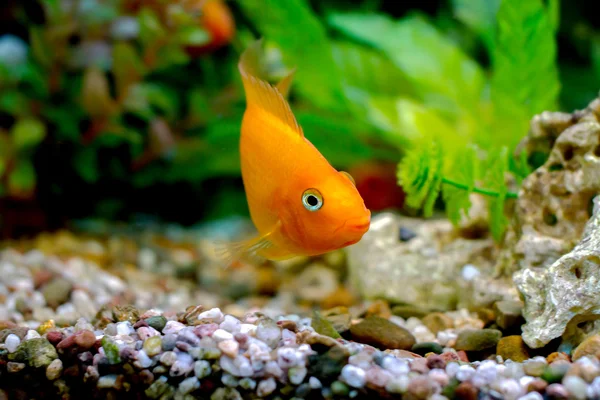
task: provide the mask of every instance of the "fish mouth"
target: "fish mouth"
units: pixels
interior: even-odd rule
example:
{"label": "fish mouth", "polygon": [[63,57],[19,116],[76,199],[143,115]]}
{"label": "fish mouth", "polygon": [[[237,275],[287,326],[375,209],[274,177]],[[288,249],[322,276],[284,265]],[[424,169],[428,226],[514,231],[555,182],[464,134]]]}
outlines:
{"label": "fish mouth", "polygon": [[367,230],[370,226],[370,215],[366,216],[363,216],[355,218],[352,218],[345,221],[343,227],[350,230],[354,231],[358,231],[362,232]]}

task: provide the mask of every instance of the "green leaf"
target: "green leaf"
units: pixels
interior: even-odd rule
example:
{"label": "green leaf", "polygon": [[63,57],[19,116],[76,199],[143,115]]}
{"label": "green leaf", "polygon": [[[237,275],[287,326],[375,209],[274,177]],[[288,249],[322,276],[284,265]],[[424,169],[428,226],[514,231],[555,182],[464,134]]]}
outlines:
{"label": "green leaf", "polygon": [[348,118],[347,114],[319,113],[312,111],[298,111],[295,116],[303,129],[307,138],[323,155],[330,163],[338,168],[347,168],[359,162],[375,159],[394,161],[398,159],[400,153],[389,147],[377,148],[370,146],[363,132],[368,132],[371,128],[362,124],[357,120]]}
{"label": "green leaf", "polygon": [[290,68],[297,67],[294,86],[298,91],[300,95],[320,107],[335,110],[343,108],[344,101],[343,94],[337,70],[334,63],[331,47],[326,31],[305,0],[240,0],[238,4],[246,15],[257,27],[261,35],[276,44],[282,50],[284,63]]}
{"label": "green leaf", "polygon": [[137,14],[138,21],[140,28],[140,32],[139,36],[141,41],[146,45],[150,45],[158,39],[165,38],[167,34],[155,12],[149,8],[145,7]]}
{"label": "green leaf", "polygon": [[124,95],[127,87],[140,81],[145,73],[145,68],[134,47],[130,44],[126,42],[117,42],[113,48],[113,73],[116,81],[117,93],[120,96]]}
{"label": "green leaf", "polygon": [[395,21],[384,15],[378,14],[331,14],[328,20],[334,28],[353,38],[383,51],[387,56],[412,82],[415,89],[428,107],[433,107],[450,118],[455,118],[460,111],[477,115],[477,112],[485,83],[485,75],[480,66],[452,42],[444,37],[436,28],[423,17],[413,16]]}
{"label": "green leaf", "polygon": [[177,95],[172,89],[164,85],[146,82],[142,82],[135,85],[131,86],[123,104],[124,108],[129,111],[136,113],[140,117],[148,120],[153,118],[156,114],[163,115],[168,119],[175,119],[179,105]]}
{"label": "green leaf", "polygon": [[489,158],[489,162],[486,175],[484,177],[484,183],[486,187],[497,192],[499,195],[494,197],[490,197],[488,201],[490,224],[490,230],[495,240],[499,241],[501,240],[507,225],[507,219],[504,212],[504,205],[508,190],[506,185],[505,174],[508,170],[508,152],[507,147],[502,147],[497,151],[492,153]]}
{"label": "green leaf", "polygon": [[469,196],[475,186],[475,181],[477,174],[477,170],[478,160],[475,146],[468,146],[464,154],[454,159],[454,163],[449,170],[448,177],[454,181],[467,186],[466,190],[453,185],[447,184],[442,184],[442,194],[445,205],[447,215],[450,221],[456,225],[460,222],[462,215],[467,215],[471,206],[471,202]]}
{"label": "green leaf", "polygon": [[453,13],[457,19],[467,26],[474,32],[481,37],[483,41],[490,51],[493,47],[494,30],[496,26],[496,16],[502,0],[452,0]]}
{"label": "green leaf", "polygon": [[560,87],[556,62],[556,46],[555,35],[546,10],[540,0],[504,0],[498,12],[498,27],[494,50],[492,54],[493,72],[491,83],[491,96],[495,110],[495,133],[491,136],[501,139],[500,145],[508,145],[511,150],[527,132],[530,118],[534,115],[543,111],[556,109]]}
{"label": "green leaf", "polygon": [[8,185],[11,192],[29,192],[35,188],[36,182],[36,176],[34,167],[31,161],[27,159],[19,159],[9,174]]}
{"label": "green leaf", "polygon": [[43,140],[46,134],[46,126],[40,121],[33,118],[23,118],[15,123],[11,131],[13,143],[16,149],[21,152],[34,148]]}
{"label": "green leaf", "polygon": [[29,102],[29,97],[25,95],[25,94],[18,90],[3,89],[0,93],[0,110],[1,110],[14,116],[23,116],[29,113],[30,109]]}
{"label": "green leaf", "polygon": [[2,158],[0,158],[0,178],[2,178],[6,169],[6,160]]}
{"label": "green leaf", "polygon": [[167,45],[169,46],[163,46],[159,49],[157,59],[157,64],[155,68],[157,70],[165,69],[174,66],[182,65],[186,64],[190,61],[190,57],[185,51],[185,49],[179,46]]}
{"label": "green leaf", "polygon": [[97,150],[93,147],[87,146],[79,149],[76,153],[73,160],[73,164],[79,175],[88,183],[95,183],[98,179],[100,174],[99,174],[97,158]]}
{"label": "green leaf", "polygon": [[55,125],[53,131],[56,135],[56,139],[61,141],[63,140],[78,141],[81,134],[79,123],[83,117],[83,111],[81,108],[70,106],[63,104],[53,105],[55,104],[48,104],[42,111],[45,118]]}
{"label": "green leaf", "polygon": [[548,15],[551,27],[552,27],[553,31],[557,32],[559,28],[560,24],[560,0],[547,0],[548,3],[547,6]]}
{"label": "green leaf", "polygon": [[323,318],[319,312],[315,310],[312,317],[311,322],[311,327],[319,334],[331,337],[335,339],[341,338],[341,336],[335,329],[331,323],[327,319]]}
{"label": "green leaf", "polygon": [[46,32],[43,28],[37,27],[32,27],[29,32],[31,47],[32,54],[36,61],[45,67],[50,67],[53,61],[53,57],[54,55],[50,48],[48,41],[48,37]]}
{"label": "green leaf", "polygon": [[431,136],[442,139],[448,156],[463,148],[467,141],[451,124],[434,110],[407,98],[390,99],[386,98],[372,98],[368,106],[369,119],[374,125],[386,132],[386,140],[402,148],[415,141],[422,140]]}
{"label": "green leaf", "polygon": [[410,82],[401,70],[379,52],[368,47],[354,43],[338,41],[333,44],[333,54],[334,60],[340,72],[340,76],[347,94],[349,89],[355,92],[361,92],[361,97],[365,97],[373,95],[387,95],[395,97],[403,95],[411,95],[414,93]]}
{"label": "green leaf", "polygon": [[211,38],[208,32],[198,26],[183,26],[176,34],[176,40],[178,44],[189,46],[199,46],[204,45],[210,42]]}
{"label": "green leaf", "polygon": [[443,176],[442,167],[443,162],[442,155],[442,149],[439,143],[432,138],[425,140],[421,140],[415,143],[414,147],[409,150],[398,165],[398,182],[402,187],[406,194],[406,204],[411,207],[419,209],[423,208],[424,216],[428,217],[432,215],[435,202],[439,193]]}

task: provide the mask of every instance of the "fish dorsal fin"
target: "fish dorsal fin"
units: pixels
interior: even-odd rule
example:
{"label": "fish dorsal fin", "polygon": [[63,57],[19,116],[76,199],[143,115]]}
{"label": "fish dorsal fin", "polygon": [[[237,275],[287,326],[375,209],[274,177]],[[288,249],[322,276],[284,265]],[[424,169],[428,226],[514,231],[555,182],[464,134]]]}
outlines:
{"label": "fish dorsal fin", "polygon": [[294,67],[276,86],[277,90],[280,92],[283,97],[287,100],[289,95],[289,91],[295,75],[296,70]]}
{"label": "fish dorsal fin", "polygon": [[258,77],[259,65],[259,58],[262,42],[262,40],[258,40],[248,47],[241,56],[238,66],[242,79],[246,95],[247,107],[257,107],[275,117],[287,125],[288,127],[301,136],[304,136],[301,127],[299,126],[285,97],[289,91],[295,70],[287,76],[275,87]]}

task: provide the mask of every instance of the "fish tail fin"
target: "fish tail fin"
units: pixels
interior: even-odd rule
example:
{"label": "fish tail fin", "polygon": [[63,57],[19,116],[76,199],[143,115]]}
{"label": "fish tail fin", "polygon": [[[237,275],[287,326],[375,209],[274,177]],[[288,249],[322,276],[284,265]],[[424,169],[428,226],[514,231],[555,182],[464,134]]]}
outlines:
{"label": "fish tail fin", "polygon": [[301,128],[298,124],[286,99],[288,93],[295,73],[295,70],[288,74],[277,86],[273,86],[259,77],[260,55],[262,47],[262,39],[259,39],[249,46],[243,53],[240,58],[238,65],[245,91],[247,104],[249,106],[255,106],[276,117],[301,136],[304,136]]}

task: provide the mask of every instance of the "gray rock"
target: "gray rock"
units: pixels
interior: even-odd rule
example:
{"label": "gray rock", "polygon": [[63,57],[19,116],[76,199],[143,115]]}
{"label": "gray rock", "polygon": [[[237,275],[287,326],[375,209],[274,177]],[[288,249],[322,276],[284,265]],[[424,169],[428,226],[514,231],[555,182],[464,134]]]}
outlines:
{"label": "gray rock", "polygon": [[523,326],[523,338],[529,347],[536,348],[541,347],[567,331],[571,337],[577,336],[579,330],[581,338],[590,333],[590,327],[598,332],[592,321],[600,318],[600,297],[597,296],[600,276],[600,197],[595,197],[594,202],[594,215],[587,224],[581,240],[572,251],[561,257],[548,268],[526,268],[514,274],[514,282],[525,297],[524,317],[527,323]]}
{"label": "gray rock", "polygon": [[535,268],[548,268],[560,257],[573,249],[580,239],[587,221],[590,217],[590,202],[592,197],[600,191],[600,149],[598,145],[600,126],[598,119],[600,108],[600,99],[595,99],[586,109],[572,114],[544,112],[533,118],[528,136],[521,143],[517,152],[525,152],[527,159],[539,158],[547,160],[524,180],[521,186],[515,209],[515,216],[504,240],[506,244],[496,266],[498,273],[508,276],[520,269]]}
{"label": "gray rock", "polygon": [[[469,239],[458,237],[452,224],[447,219],[437,219],[425,220],[401,216],[391,213],[381,213],[373,217],[370,229],[357,244],[346,248],[351,284],[366,298],[384,298],[392,302],[416,306],[423,309],[448,310],[475,305],[491,305],[494,301],[517,298],[517,293],[509,279],[495,282],[492,278],[495,247],[492,239]],[[471,281],[461,277],[461,271],[466,264],[476,265],[482,273]],[[408,241],[399,240],[400,227],[414,231],[416,236]]]}

